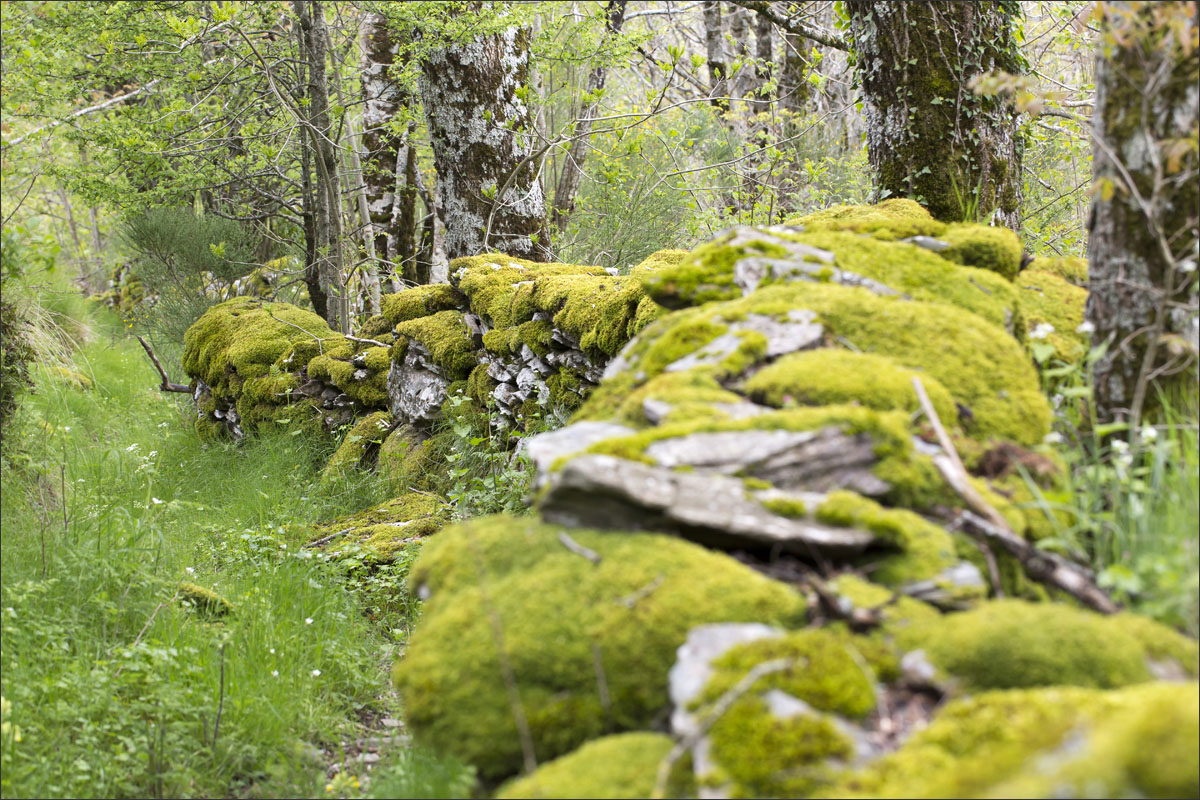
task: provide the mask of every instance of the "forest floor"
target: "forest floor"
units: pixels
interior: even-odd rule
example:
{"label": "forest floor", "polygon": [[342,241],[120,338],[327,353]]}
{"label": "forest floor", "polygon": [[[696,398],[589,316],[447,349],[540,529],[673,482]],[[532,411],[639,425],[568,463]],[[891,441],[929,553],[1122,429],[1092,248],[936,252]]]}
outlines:
{"label": "forest floor", "polygon": [[[77,370],[43,370],[6,436],[3,482],[3,650],[3,790],[4,796],[362,796],[369,766],[376,777],[371,793],[394,797],[449,796],[463,792],[472,782],[464,769],[407,747],[387,672],[403,647],[408,621],[396,613],[368,616],[342,570],[302,547],[308,524],[359,509],[381,499],[382,489],[365,480],[357,485],[322,483],[318,475],[332,445],[288,434],[259,437],[240,446],[202,441],[192,428],[190,398],[158,392],[156,373],[115,316],[77,311],[70,327],[89,341],[73,354]],[[213,591],[230,606],[191,589],[190,584]]]}

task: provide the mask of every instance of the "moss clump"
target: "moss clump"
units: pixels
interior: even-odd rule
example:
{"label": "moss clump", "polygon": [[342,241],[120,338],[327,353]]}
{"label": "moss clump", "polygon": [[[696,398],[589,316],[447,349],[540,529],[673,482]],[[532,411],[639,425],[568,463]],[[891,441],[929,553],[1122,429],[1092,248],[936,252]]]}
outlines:
{"label": "moss clump", "polygon": [[935,379],[899,365],[888,357],[833,348],[824,348],[790,354],[758,371],[743,384],[743,389],[755,401],[779,408],[794,405],[859,404],[871,409],[918,411],[920,406],[912,381],[913,377],[920,377],[940,419],[955,421],[957,414],[951,394]]}
{"label": "moss clump", "polygon": [[466,298],[455,288],[447,284],[430,284],[405,289],[399,292],[383,295],[381,299],[381,315],[393,326],[406,321],[448,310],[461,310],[467,305]]}
{"label": "moss clump", "polygon": [[182,604],[207,617],[217,618],[232,614],[234,609],[231,603],[224,597],[209,589],[190,582],[181,582],[177,588],[176,595]]}
{"label": "moss clump", "polygon": [[[894,590],[863,579],[853,574],[847,573],[837,577],[830,586],[837,595],[857,608],[878,610],[882,622],[880,631],[888,640],[894,634],[913,627],[930,623],[941,618],[941,613],[931,605],[913,598],[900,595]],[[887,679],[890,669],[881,669],[879,663],[873,663],[881,679]],[[865,655],[869,648],[860,647]]]}
{"label": "moss clump", "polygon": [[[521,518],[491,517],[448,528],[429,540],[413,568],[409,583],[432,593],[406,655],[392,673],[405,701],[407,719],[416,739],[475,764],[486,779],[500,778],[518,771],[522,755],[497,649],[496,624],[502,632],[504,658],[516,683],[538,759],[554,758],[603,733],[609,723],[617,731],[643,728],[668,706],[666,675],[690,628],[719,621],[760,621],[787,625],[803,619],[803,601],[795,591],[758,574],[729,558],[669,536],[571,530],[571,538],[601,556],[598,565],[567,549],[557,538],[563,529]],[[607,710],[597,687],[597,669],[605,674],[609,700]]]}
{"label": "moss clump", "polygon": [[664,269],[672,267],[689,257],[689,251],[680,249],[668,249],[653,253],[637,265],[630,269],[629,276],[640,281]]}
{"label": "moss clump", "polygon": [[870,797],[1194,797],[1198,789],[1196,708],[1200,694],[1194,684],[1152,684],[1113,691],[1060,687],[1018,691],[996,691],[946,704],[931,725],[913,735],[900,749],[845,777],[814,796],[843,798]]}
{"label": "moss clump", "polygon": [[451,508],[438,499],[425,494],[411,492],[358,513],[342,517],[313,527],[309,539],[312,543],[322,542],[319,546],[329,552],[338,552],[353,548],[366,548],[378,562],[392,561],[405,549],[422,538],[436,532],[449,522]]}
{"label": "moss clump", "polygon": [[1086,258],[1076,257],[1038,257],[1029,266],[1029,270],[1052,273],[1077,286],[1086,287],[1088,283],[1088,267]]}
{"label": "moss clump", "polygon": [[345,472],[369,465],[368,460],[378,453],[380,445],[390,431],[391,423],[390,413],[385,412],[375,412],[359,420],[347,433],[341,444],[331,457],[323,471],[323,478],[330,478]]}
{"label": "moss clump", "polygon": [[[848,491],[838,491],[830,493],[816,511],[816,519],[830,525],[866,529],[900,551],[896,555],[872,556],[867,559],[872,565],[871,577],[874,581],[891,586],[917,581],[929,580],[957,562],[954,539],[947,531],[910,511],[899,509],[886,509],[873,501]],[[982,593],[981,589],[967,593],[972,600]]]}
{"label": "moss clump", "polygon": [[514,258],[501,254],[485,254],[455,260],[450,264],[451,276],[457,287],[468,299],[471,310],[485,319],[494,327],[509,328],[532,319],[535,312],[539,310],[534,302],[533,293],[527,290],[537,281],[556,276],[587,276],[612,279],[602,267],[565,264],[545,264]]}
{"label": "moss clump", "polygon": [[400,336],[392,350],[392,360],[400,361],[407,349],[409,340],[417,342],[430,353],[434,362],[451,381],[464,380],[478,363],[473,342],[461,312],[449,310],[399,323],[395,332]]}
{"label": "moss clump", "polygon": [[839,205],[811,214],[790,219],[785,224],[802,227],[807,231],[847,231],[870,234],[876,238],[891,240],[919,235],[938,236],[945,230],[945,225],[933,219],[929,212],[917,202],[904,198],[893,198],[872,206],[850,205]]}
{"label": "moss clump", "polygon": [[743,402],[743,398],[735,393],[724,389],[708,369],[700,368],[681,372],[665,373],[656,376],[640,387],[631,390],[626,382],[609,380],[594,392],[579,418],[586,419],[600,418],[613,420],[639,427],[650,424],[644,413],[646,401],[667,403],[672,409],[664,421],[675,422],[704,418],[716,420],[727,418],[714,404]]}
{"label": "moss clump", "polygon": [[1142,646],[1147,657],[1156,662],[1175,662],[1189,677],[1196,678],[1200,673],[1200,646],[1197,641],[1147,617],[1129,612],[1122,612],[1107,619],[1108,625],[1136,639]]}
{"label": "moss clump", "polygon": [[915,244],[879,240],[845,232],[818,232],[786,237],[834,253],[836,266],[840,269],[874,280],[918,300],[948,303],[976,313],[993,323],[1009,330],[1018,312],[1018,294],[1009,281],[988,270],[959,265]]}
{"label": "moss clump", "polygon": [[1025,322],[1030,332],[1048,325],[1053,329],[1044,335],[1044,340],[1053,346],[1057,358],[1069,363],[1078,363],[1087,352],[1091,339],[1077,330],[1084,320],[1087,293],[1086,289],[1072,284],[1064,278],[1052,273],[1032,269],[1021,272],[1015,282],[1021,293],[1021,301]]}
{"label": "moss clump", "polygon": [[399,426],[381,444],[377,461],[378,471],[394,491],[406,491],[413,489],[442,493],[449,478],[446,466],[446,456],[455,441],[454,431],[444,431],[427,438],[409,426]]}
{"label": "moss clump", "polygon": [[[843,340],[859,351],[887,356],[899,365],[916,370],[937,380],[971,413],[961,420],[967,433],[980,439],[1005,438],[1028,446],[1040,442],[1049,429],[1050,409],[1040,390],[1035,369],[1020,345],[1000,328],[967,311],[947,305],[879,297],[864,289],[809,283],[798,283],[765,287],[742,299],[677,312],[662,318],[646,329],[629,351],[630,371],[640,383],[664,371],[668,365],[709,345],[734,322],[752,313],[780,319],[800,308],[814,312],[828,340]],[[728,363],[716,364],[715,379],[731,378],[739,367],[744,369],[759,344],[746,339]]]}
{"label": "moss clump", "polygon": [[787,251],[777,244],[764,241],[734,246],[728,244],[736,235],[732,233],[700,245],[686,257],[671,264],[638,271],[642,287],[653,300],[667,308],[678,309],[718,300],[728,300],[741,296],[741,290],[734,284],[734,267],[741,258],[753,254],[775,257],[787,257]]}
{"label": "moss clump", "polygon": [[390,367],[390,348],[346,341],[329,348],[308,362],[308,373],[309,377],[331,384],[354,399],[364,408],[386,408],[389,403],[387,391],[387,374]]}
{"label": "moss clump", "polygon": [[[570,754],[541,765],[535,772],[507,783],[495,795],[501,800],[519,800],[523,798],[595,798],[630,799],[651,797],[655,789],[659,766],[674,746],[671,738],[661,733],[633,732],[603,737],[589,742]],[[694,787],[690,774],[690,759],[681,759],[672,774],[665,797],[694,797]]]}
{"label": "moss clump", "polygon": [[960,264],[976,267],[993,272],[1010,281],[1014,280],[1020,268],[1023,250],[1019,237],[1011,229],[968,223],[950,225],[940,238],[951,246],[940,253],[942,257]]}
{"label": "moss clump", "polygon": [[972,610],[951,615],[912,632],[902,642],[910,649],[923,648],[931,662],[970,689],[1010,688],[1061,685],[1101,688],[1111,688],[1150,680],[1143,647],[1139,640],[1103,616],[1055,603],[1034,603],[1008,599],[989,601]]}
{"label": "moss clump", "polygon": [[807,516],[808,510],[805,503],[799,499],[774,497],[759,501],[762,506],[773,514],[790,518],[803,518]]}

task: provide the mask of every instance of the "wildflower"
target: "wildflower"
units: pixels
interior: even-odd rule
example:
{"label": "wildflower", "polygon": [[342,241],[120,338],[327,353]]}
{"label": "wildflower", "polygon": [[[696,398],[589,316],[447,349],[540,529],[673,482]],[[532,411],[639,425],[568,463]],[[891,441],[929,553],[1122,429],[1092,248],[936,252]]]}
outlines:
{"label": "wildflower", "polygon": [[1045,339],[1047,336],[1055,331],[1054,326],[1048,323],[1042,322],[1035,326],[1035,327],[1029,334],[1029,339]]}
{"label": "wildflower", "polygon": [[1121,440],[1114,440],[1111,444],[1111,448],[1115,453],[1123,455],[1128,451],[1129,447],[1128,442]]}
{"label": "wildflower", "polygon": [[1060,444],[1064,442],[1064,438],[1062,434],[1058,432],[1051,432],[1044,436],[1043,443],[1050,444]]}
{"label": "wildflower", "polygon": [[313,624],[314,620],[313,618],[309,617],[305,619],[305,625],[309,625]]}
{"label": "wildflower", "polygon": [[163,501],[156,497],[152,497],[151,500],[154,505],[158,505],[163,504],[164,501]]}
{"label": "wildflower", "polygon": [[279,671],[277,670],[272,670],[271,674],[272,676],[277,678],[279,675]]}
{"label": "wildflower", "polygon": [[153,458],[157,456],[158,455],[158,451],[157,450],[153,450],[148,454],[147,458]]}
{"label": "wildflower", "polygon": [[70,432],[71,431],[71,427],[69,426],[64,426],[63,430],[66,432]]}
{"label": "wildflower", "polygon": [[1076,328],[1076,332],[1082,334],[1090,334],[1095,332],[1095,325],[1091,322],[1085,320]]}
{"label": "wildflower", "polygon": [[328,793],[332,793],[333,789],[333,788],[332,784],[327,784],[324,790]]}
{"label": "wildflower", "polygon": [[1179,271],[1186,273],[1194,272],[1197,268],[1197,261],[1194,259],[1189,259],[1180,263],[1178,266]]}
{"label": "wildflower", "polygon": [[315,678],[320,676],[322,672],[318,669],[313,669],[311,675]]}
{"label": "wildflower", "polygon": [[194,575],[196,570],[192,567],[186,567],[185,570],[189,575]]}
{"label": "wildflower", "polygon": [[1148,425],[1141,428],[1140,435],[1143,440],[1147,442],[1154,442],[1157,438],[1157,428]]}
{"label": "wildflower", "polygon": [[126,452],[132,452],[138,449],[139,446],[138,443],[133,443],[128,447],[126,448]]}
{"label": "wildflower", "polygon": [[276,651],[273,647],[269,649],[269,653],[273,655],[274,655]]}

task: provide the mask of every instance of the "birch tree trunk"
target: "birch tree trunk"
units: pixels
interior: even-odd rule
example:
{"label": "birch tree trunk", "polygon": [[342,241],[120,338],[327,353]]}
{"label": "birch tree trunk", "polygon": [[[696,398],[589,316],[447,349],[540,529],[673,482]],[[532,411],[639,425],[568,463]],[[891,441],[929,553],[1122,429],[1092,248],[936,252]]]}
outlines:
{"label": "birch tree trunk", "polygon": [[449,259],[495,250],[543,262],[551,257],[543,191],[538,176],[539,159],[534,158],[530,111],[522,96],[528,94],[529,30],[513,26],[505,30],[432,51],[422,65],[422,93],[429,126],[445,229],[445,251]]}
{"label": "birch tree trunk", "polygon": [[1169,396],[1190,384],[1190,402],[1195,402],[1195,360],[1200,341],[1197,325],[1197,229],[1200,201],[1196,144],[1198,90],[1198,51],[1180,48],[1180,41],[1195,42],[1197,2],[1168,2],[1153,4],[1110,2],[1103,5],[1103,27],[1096,71],[1097,96],[1093,124],[1093,198],[1089,228],[1089,295],[1086,316],[1094,327],[1093,343],[1109,345],[1094,367],[1096,411],[1101,421],[1128,421],[1137,426],[1144,414],[1153,414],[1159,388]]}
{"label": "birch tree trunk", "polygon": [[1020,6],[1011,0],[975,2],[897,2],[893,0],[847,0],[853,41],[857,52],[865,109],[869,159],[880,196],[909,196],[925,204],[936,218],[944,220],[987,219],[1017,229],[1022,189],[1021,161],[1023,146],[1016,127],[1015,112],[1008,100],[975,95],[967,85],[974,76],[994,69],[1017,74],[1023,69],[1012,28]]}
{"label": "birch tree trunk", "polygon": [[724,29],[720,3],[713,0],[706,0],[703,4],[703,15],[705,32],[706,54],[709,77],[711,103],[715,108],[728,109],[728,101],[724,99],[729,93],[727,80],[728,68],[724,53]]}

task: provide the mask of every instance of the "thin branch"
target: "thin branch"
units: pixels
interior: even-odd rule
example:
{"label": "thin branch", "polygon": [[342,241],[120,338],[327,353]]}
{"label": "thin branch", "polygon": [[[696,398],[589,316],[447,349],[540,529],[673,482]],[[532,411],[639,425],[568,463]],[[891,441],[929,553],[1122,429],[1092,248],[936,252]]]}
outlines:
{"label": "thin branch", "polygon": [[585,558],[594,564],[599,565],[602,560],[600,555],[593,550],[580,544],[570,537],[565,531],[561,531],[558,535],[558,541],[571,552]]}
{"label": "thin branch", "polygon": [[184,385],[171,382],[168,377],[164,369],[150,346],[141,335],[137,335],[136,337],[160,375],[162,380],[160,387],[160,391],[192,394],[189,386]]}

